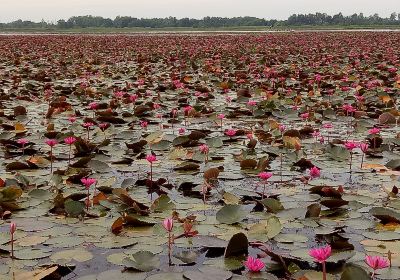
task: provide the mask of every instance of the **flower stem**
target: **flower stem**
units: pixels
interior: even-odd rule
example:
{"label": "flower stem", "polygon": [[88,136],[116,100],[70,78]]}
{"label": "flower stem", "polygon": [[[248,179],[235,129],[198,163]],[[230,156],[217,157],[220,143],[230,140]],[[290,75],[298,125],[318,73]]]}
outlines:
{"label": "flower stem", "polygon": [[51,146],[50,149],[50,156],[51,170],[51,175],[53,172],[53,153],[52,152],[53,148]]}
{"label": "flower stem", "polygon": [[324,262],[322,262],[323,276],[323,280],[326,280],[327,279],[326,274],[326,263]]}
{"label": "flower stem", "polygon": [[70,165],[71,157],[71,155],[72,145],[69,145],[69,154],[68,165]]}
{"label": "flower stem", "polygon": [[11,237],[11,258],[14,259],[14,235],[12,232]]}
{"label": "flower stem", "polygon": [[282,184],[283,181],[283,155],[281,152],[280,157],[280,180]]}
{"label": "flower stem", "polygon": [[364,153],[362,153],[361,165],[361,169],[362,168],[364,160]]}
{"label": "flower stem", "polygon": [[172,240],[171,231],[169,231],[168,234],[169,235],[168,238],[168,254],[169,266],[173,265],[172,264],[171,258],[172,252]]}
{"label": "flower stem", "polygon": [[87,204],[86,202],[87,212],[89,210],[90,198],[89,188],[87,188]]}

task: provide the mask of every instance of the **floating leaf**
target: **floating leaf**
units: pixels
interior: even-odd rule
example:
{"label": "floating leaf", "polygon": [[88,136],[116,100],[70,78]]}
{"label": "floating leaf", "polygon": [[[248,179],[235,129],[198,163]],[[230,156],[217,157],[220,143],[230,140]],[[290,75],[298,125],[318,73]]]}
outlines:
{"label": "floating leaf", "polygon": [[249,211],[245,210],[243,206],[239,205],[224,205],[216,214],[216,219],[221,223],[228,224],[232,224],[237,223],[241,221],[246,217],[249,212]]}

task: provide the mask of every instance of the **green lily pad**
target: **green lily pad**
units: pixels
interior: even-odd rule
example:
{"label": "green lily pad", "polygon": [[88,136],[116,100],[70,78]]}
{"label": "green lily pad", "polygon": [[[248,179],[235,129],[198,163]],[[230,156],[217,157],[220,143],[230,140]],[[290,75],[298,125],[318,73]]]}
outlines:
{"label": "green lily pad", "polygon": [[239,205],[224,205],[216,214],[216,218],[220,223],[227,224],[234,224],[239,222],[243,220],[249,213],[249,211],[245,210],[243,206]]}
{"label": "green lily pad", "polygon": [[73,250],[69,250],[61,251],[57,252],[49,258],[55,262],[56,262],[60,260],[64,260],[67,262],[74,261],[81,262],[85,262],[91,260],[93,257],[92,253],[83,249],[71,249]]}
{"label": "green lily pad", "polygon": [[184,277],[190,280],[227,280],[231,278],[232,277],[232,273],[230,272],[211,267],[202,267],[197,270],[193,270],[185,271],[183,275],[184,275]]}
{"label": "green lily pad", "polygon": [[139,271],[146,272],[151,271],[155,269],[160,266],[160,261],[158,256],[148,251],[139,251],[131,256],[130,258],[125,258],[124,263],[124,265],[128,268],[134,269]]}

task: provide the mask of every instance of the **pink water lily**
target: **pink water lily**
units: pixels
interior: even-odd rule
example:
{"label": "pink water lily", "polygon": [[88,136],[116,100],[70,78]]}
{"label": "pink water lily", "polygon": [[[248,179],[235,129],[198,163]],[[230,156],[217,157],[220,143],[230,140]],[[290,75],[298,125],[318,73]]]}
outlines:
{"label": "pink water lily", "polygon": [[10,225],[9,231],[11,236],[11,241],[10,239],[11,246],[11,250],[10,254],[11,258],[14,258],[14,235],[16,231],[16,224],[15,222],[11,222]]}
{"label": "pink water lily", "polygon": [[304,120],[308,120],[310,116],[311,115],[307,112],[305,113],[300,114],[300,117]]}
{"label": "pink water lily", "polygon": [[70,164],[71,158],[72,144],[73,144],[78,140],[75,137],[71,136],[72,137],[68,137],[64,139],[64,141],[68,146],[69,144],[69,153],[68,164]]}
{"label": "pink water lily", "polygon": [[24,138],[20,138],[22,139],[18,139],[17,142],[19,144],[23,146],[25,146],[28,142],[29,144],[29,140],[28,140]]}
{"label": "pink water lily", "polygon": [[178,129],[179,136],[180,135],[181,135],[185,134],[186,130],[186,129],[182,127]]}
{"label": "pink water lily", "polygon": [[248,106],[256,106],[257,104],[257,102],[253,100],[249,100],[247,103]]}
{"label": "pink water lily", "polygon": [[19,144],[22,146],[22,153],[24,156],[25,149],[25,145],[30,142],[26,139],[24,138],[20,138],[22,139],[18,139],[17,142]]}
{"label": "pink water lily", "polygon": [[58,144],[57,140],[53,139],[48,139],[44,142],[50,147],[50,170],[52,174],[53,172],[53,147]]}
{"label": "pink water lily", "polygon": [[74,116],[70,116],[68,119],[70,123],[74,123],[75,122],[77,118]]}
{"label": "pink water lily", "polygon": [[353,150],[354,149],[358,147],[360,145],[354,141],[346,141],[344,145],[345,145],[345,147],[350,153],[349,166],[350,174],[351,176],[352,166]]}
{"label": "pink water lily", "polygon": [[320,177],[320,169],[318,167],[314,166],[308,170],[309,175],[311,178],[315,178]]}
{"label": "pink water lily", "polygon": [[373,273],[372,274],[371,279],[375,279],[374,278],[376,271],[377,270],[389,267],[390,263],[389,259],[379,256],[373,256],[367,255],[365,258],[365,262],[369,267],[373,269]]}
{"label": "pink water lily", "polygon": [[262,172],[258,174],[258,177],[263,180],[267,180],[273,176],[273,174],[269,172]]}
{"label": "pink water lily", "polygon": [[88,211],[89,210],[90,200],[90,186],[94,184],[96,184],[97,180],[93,178],[82,178],[81,181],[82,183],[85,187],[87,191],[86,207]]}
{"label": "pink water lily", "polygon": [[146,156],[146,160],[150,163],[150,186],[152,189],[153,183],[153,164],[156,160],[157,161],[156,155],[152,154],[150,154]]}
{"label": "pink water lily", "polygon": [[174,224],[173,219],[171,218],[166,218],[163,222],[162,224],[164,228],[167,232],[171,232],[173,228]]}
{"label": "pink water lily", "polygon": [[359,146],[355,141],[346,141],[344,145],[347,150],[351,151]]}
{"label": "pink water lily", "polygon": [[146,160],[150,163],[152,163],[156,161],[157,161],[156,155],[150,154],[146,156]]}
{"label": "pink water lily", "polygon": [[346,112],[347,116],[351,113],[355,112],[356,110],[352,105],[348,104],[344,104],[342,107],[342,109]]}
{"label": "pink water lily", "polygon": [[81,125],[85,128],[89,128],[95,125],[93,124],[95,123],[89,122],[85,122]]}
{"label": "pink water lily", "polygon": [[172,247],[174,240],[174,236],[173,238],[172,232],[174,224],[173,218],[167,218],[163,221],[162,225],[164,228],[168,233],[168,253],[169,265],[171,265],[172,261],[171,262],[172,251]]}
{"label": "pink water lily", "polygon": [[89,103],[89,108],[92,110],[96,110],[98,108],[99,104],[96,102],[93,102]]}
{"label": "pink water lily", "polygon": [[362,152],[361,167],[362,168],[364,160],[365,155],[368,150],[369,146],[369,144],[367,143],[361,143],[360,142],[359,147]]}
{"label": "pink water lily", "polygon": [[147,128],[148,124],[148,122],[146,121],[140,121],[140,126],[145,129]]}
{"label": "pink water lily", "polygon": [[324,125],[323,123],[323,128],[328,129],[334,128],[332,127],[334,126],[330,123],[325,123]]}
{"label": "pink water lily", "polygon": [[81,181],[83,185],[84,185],[86,189],[89,189],[91,185],[95,184],[98,181],[94,178],[82,178]]}
{"label": "pink water lily", "polygon": [[72,137],[66,137],[64,140],[64,141],[67,145],[71,145],[75,143],[77,140],[75,137],[71,136]]}
{"label": "pink water lily", "polygon": [[236,135],[236,130],[232,129],[227,129],[225,132],[226,135],[230,137],[234,137],[232,136]]}
{"label": "pink water lily", "polygon": [[309,255],[314,258],[317,262],[321,263],[326,261],[331,255],[331,252],[332,250],[330,245],[326,245],[328,246],[317,248],[312,249],[309,251]]}
{"label": "pink water lily", "polygon": [[258,174],[258,176],[263,182],[263,186],[262,199],[264,199],[266,187],[267,181],[269,179],[273,176],[273,174],[269,172],[262,172]]}
{"label": "pink water lily", "polygon": [[201,144],[203,145],[200,145],[199,149],[201,153],[205,154],[205,162],[208,162],[208,156],[209,150],[209,146],[205,144]]}
{"label": "pink water lily", "polygon": [[265,266],[264,262],[257,258],[251,257],[253,256],[248,256],[247,260],[244,263],[245,267],[251,272],[256,273],[256,272],[260,272]]}
{"label": "pink water lily", "polygon": [[53,147],[57,145],[58,143],[58,141],[54,139],[47,139],[45,142],[48,146]]}
{"label": "pink water lily", "polygon": [[129,96],[129,100],[133,103],[135,103],[138,97],[138,95],[136,94],[132,94]]}
{"label": "pink water lily", "polygon": [[125,94],[125,92],[121,91],[116,91],[115,93],[114,91],[114,96],[117,98],[122,98]]}
{"label": "pink water lily", "polygon": [[373,128],[368,130],[368,133],[372,135],[375,135],[380,133],[380,129],[375,127]]}
{"label": "pink water lily", "polygon": [[316,248],[309,250],[309,255],[314,258],[316,262],[318,262],[322,264],[323,272],[323,280],[326,280],[326,261],[331,255],[332,250],[330,245],[326,245],[328,246],[317,248]]}

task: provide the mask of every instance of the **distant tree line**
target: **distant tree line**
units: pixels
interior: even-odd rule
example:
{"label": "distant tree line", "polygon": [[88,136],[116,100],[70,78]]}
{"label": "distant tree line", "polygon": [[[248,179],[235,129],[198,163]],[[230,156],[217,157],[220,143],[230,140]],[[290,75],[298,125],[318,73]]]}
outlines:
{"label": "distant tree line", "polygon": [[108,28],[126,28],[131,27],[154,28],[179,27],[200,28],[232,27],[245,26],[263,26],[268,27],[313,25],[313,26],[336,25],[400,25],[400,13],[393,12],[388,18],[383,18],[376,14],[365,17],[362,13],[345,16],[341,13],[332,16],[325,13],[305,14],[293,14],[286,20],[269,20],[253,17],[236,17],[232,18],[216,17],[205,17],[201,19],[184,18],[178,19],[174,17],[160,18],[138,18],[127,16],[119,16],[113,19],[96,16],[74,16],[66,20],[59,20],[55,23],[45,22],[44,20],[37,22],[18,20],[7,23],[0,23],[0,28],[6,29],[7,28],[58,28],[62,29],[81,28],[95,27]]}

